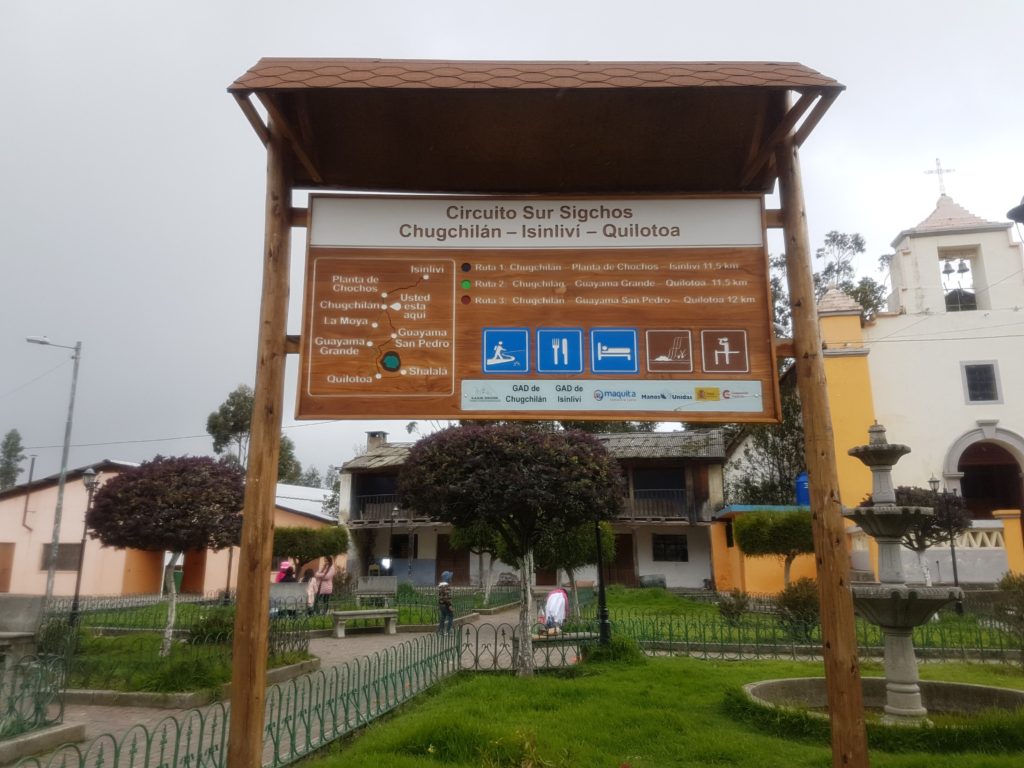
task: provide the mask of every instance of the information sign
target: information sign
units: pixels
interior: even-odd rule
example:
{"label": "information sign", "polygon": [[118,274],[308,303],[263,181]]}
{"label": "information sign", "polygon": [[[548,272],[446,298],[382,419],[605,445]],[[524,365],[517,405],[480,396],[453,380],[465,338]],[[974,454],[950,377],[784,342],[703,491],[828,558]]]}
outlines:
{"label": "information sign", "polygon": [[464,199],[315,196],[311,201],[297,418],[537,418],[771,422],[779,417],[761,197],[598,200],[468,198]]}

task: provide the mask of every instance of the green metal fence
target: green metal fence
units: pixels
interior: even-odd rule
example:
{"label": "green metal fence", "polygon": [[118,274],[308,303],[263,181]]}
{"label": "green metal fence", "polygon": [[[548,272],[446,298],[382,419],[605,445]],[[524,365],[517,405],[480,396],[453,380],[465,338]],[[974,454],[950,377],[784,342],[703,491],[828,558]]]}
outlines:
{"label": "green metal fence", "polygon": [[0,678],[0,739],[8,739],[36,729],[60,723],[63,716],[64,658],[41,655],[27,655],[11,663],[5,663]]}
{"label": "green metal fence", "polygon": [[[284,766],[365,725],[460,670],[493,672],[514,670],[520,642],[518,626],[504,623],[461,626],[453,635],[424,634],[335,668],[314,672],[268,689],[265,716],[263,765]],[[612,635],[633,638],[649,655],[681,654],[710,659],[742,659],[821,658],[821,636],[817,626],[786,627],[769,614],[751,613],[731,622],[707,615],[698,618],[623,612],[612,612]],[[173,768],[220,768],[226,765],[228,705],[223,702],[167,717],[152,727],[137,725],[118,737],[110,733],[83,745],[66,745],[44,758],[27,758],[17,765],[35,768],[130,768],[154,766]],[[1021,640],[991,616],[945,617],[917,629],[915,641],[920,657],[947,660],[976,659],[1018,663],[1022,657]],[[540,670],[577,664],[586,644],[596,642],[596,623],[588,610],[560,636],[533,640],[534,663]],[[882,638],[876,627],[858,623],[861,658],[882,657]],[[319,618],[295,615],[291,632],[306,636]],[[436,610],[431,592],[406,595],[406,605],[423,604],[423,611]]]}

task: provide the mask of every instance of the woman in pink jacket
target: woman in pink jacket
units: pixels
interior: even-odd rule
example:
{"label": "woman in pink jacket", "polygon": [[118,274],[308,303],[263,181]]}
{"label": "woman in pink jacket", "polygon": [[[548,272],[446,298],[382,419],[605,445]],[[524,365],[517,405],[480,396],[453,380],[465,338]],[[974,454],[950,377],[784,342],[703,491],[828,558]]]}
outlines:
{"label": "woman in pink jacket", "polygon": [[320,613],[326,613],[333,591],[333,584],[336,571],[333,558],[321,558],[321,566],[314,578],[316,585],[316,611]]}

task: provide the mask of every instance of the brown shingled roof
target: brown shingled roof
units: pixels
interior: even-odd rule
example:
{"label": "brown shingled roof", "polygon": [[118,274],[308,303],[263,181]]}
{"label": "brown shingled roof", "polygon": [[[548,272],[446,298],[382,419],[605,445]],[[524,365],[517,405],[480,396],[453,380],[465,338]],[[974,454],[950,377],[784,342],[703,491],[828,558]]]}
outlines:
{"label": "brown shingled roof", "polygon": [[255,91],[269,89],[394,88],[475,89],[514,89],[728,87],[842,88],[837,82],[798,63],[784,62],[681,62],[449,61],[300,58],[264,58],[231,85],[229,91]]}
{"label": "brown shingled roof", "polygon": [[792,132],[800,144],[844,87],[834,80],[797,63],[755,62],[651,62],[419,61],[364,59],[291,59],[267,58],[237,79],[229,88],[264,141],[268,128],[252,101],[255,97],[287,138],[295,156],[294,183],[299,188],[495,194],[613,194],[618,192],[687,193],[770,191],[774,183],[773,151]]}
{"label": "brown shingled roof", "polygon": [[[724,432],[719,429],[700,429],[671,432],[631,433],[599,433],[595,435],[617,459],[632,459],[697,458],[720,459],[725,457]],[[408,456],[413,443],[389,443],[373,449],[343,464],[342,469],[346,471],[370,472],[401,467]]]}

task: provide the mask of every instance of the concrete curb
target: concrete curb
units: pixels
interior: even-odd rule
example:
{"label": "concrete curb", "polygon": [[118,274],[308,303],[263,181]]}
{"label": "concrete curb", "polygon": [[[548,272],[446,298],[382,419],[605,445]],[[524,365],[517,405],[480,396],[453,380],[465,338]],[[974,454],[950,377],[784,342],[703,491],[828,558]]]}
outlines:
{"label": "concrete curb", "polygon": [[85,724],[61,724],[56,726],[40,729],[5,740],[0,743],[0,764],[12,763],[23,757],[52,750],[65,743],[78,742],[85,740]]}
{"label": "concrete curb", "polygon": [[[187,710],[197,708],[218,700],[224,700],[230,698],[230,683],[222,686],[216,694],[209,692],[163,693],[73,689],[67,690],[64,697],[65,703],[75,704]],[[266,677],[268,685],[284,682],[319,669],[321,665],[319,657],[296,664],[269,670]]]}

